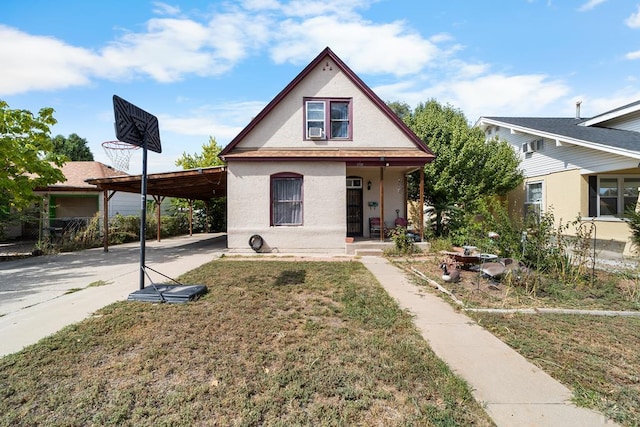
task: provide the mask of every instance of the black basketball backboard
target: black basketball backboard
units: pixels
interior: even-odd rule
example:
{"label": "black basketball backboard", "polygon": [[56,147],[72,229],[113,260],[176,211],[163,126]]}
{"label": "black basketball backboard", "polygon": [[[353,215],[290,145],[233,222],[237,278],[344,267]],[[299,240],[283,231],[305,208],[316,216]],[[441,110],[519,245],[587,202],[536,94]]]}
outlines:
{"label": "black basketball backboard", "polygon": [[161,145],[157,118],[153,115],[132,104],[114,94],[113,102],[115,121],[116,138],[121,141],[137,146],[144,147],[145,139],[147,149],[161,154]]}

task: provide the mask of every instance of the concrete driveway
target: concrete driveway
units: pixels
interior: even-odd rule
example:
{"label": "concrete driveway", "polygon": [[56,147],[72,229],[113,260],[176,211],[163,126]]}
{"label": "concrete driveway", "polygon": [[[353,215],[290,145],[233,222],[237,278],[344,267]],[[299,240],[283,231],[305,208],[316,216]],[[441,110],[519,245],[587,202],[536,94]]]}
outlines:
{"label": "concrete driveway", "polygon": [[[18,351],[27,345],[31,344],[69,324],[82,320],[96,310],[115,301],[126,299],[129,293],[139,288],[139,242],[109,247],[109,252],[105,253],[102,248],[22,259],[13,261],[0,262],[0,356]],[[226,234],[199,234],[166,239],[160,242],[150,241],[146,243],[146,266],[173,278],[217,258],[226,251]],[[164,278],[150,271],[152,280],[158,283],[167,282]],[[99,283],[103,286],[90,286]]]}

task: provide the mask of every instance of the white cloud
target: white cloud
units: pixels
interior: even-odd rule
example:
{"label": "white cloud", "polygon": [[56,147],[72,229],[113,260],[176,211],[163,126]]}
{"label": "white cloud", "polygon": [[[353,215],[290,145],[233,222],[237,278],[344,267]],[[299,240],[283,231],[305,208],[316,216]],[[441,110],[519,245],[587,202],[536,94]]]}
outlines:
{"label": "white cloud", "polygon": [[430,99],[435,98],[441,103],[450,104],[464,112],[468,120],[474,121],[481,116],[499,116],[540,115],[547,111],[569,93],[569,87],[561,81],[554,81],[543,75],[523,75],[486,74],[472,78],[458,78],[448,81],[444,80],[432,85],[426,85],[420,86],[413,82],[376,87],[375,91],[385,100],[402,100],[412,106]]}
{"label": "white cloud", "polygon": [[175,16],[179,15],[181,11],[179,7],[170,5],[162,2],[153,2],[154,7],[153,12],[160,15],[166,15]]}
{"label": "white cloud", "polygon": [[625,58],[629,60],[633,60],[640,59],[640,50],[636,51],[630,52],[625,55]]}
{"label": "white cloud", "polygon": [[597,6],[607,1],[608,0],[588,0],[587,2],[580,6],[577,10],[581,12],[583,12],[588,11],[593,9]]}
{"label": "white cloud", "polygon": [[187,112],[180,116],[171,116],[165,115],[159,117],[162,129],[180,135],[201,136],[205,142],[209,136],[213,136],[223,146],[236,136],[266,104],[262,102],[232,102],[230,103],[221,103],[215,106],[206,105]]}
{"label": "white cloud", "polygon": [[625,24],[631,28],[640,28],[640,5],[638,5],[637,12],[633,13],[625,20]]}
{"label": "white cloud", "polygon": [[271,55],[276,63],[290,62],[296,64],[302,64],[308,61],[326,46],[330,46],[355,72],[372,74],[387,73],[399,76],[417,73],[438,55],[440,49],[434,44],[424,39],[418,33],[408,30],[400,20],[389,24],[374,24],[363,21],[339,21],[329,16],[319,16],[298,22],[290,20],[281,23],[275,45],[271,49]]}
{"label": "white cloud", "polygon": [[71,46],[55,38],[42,36],[33,36],[12,28],[0,25],[0,57],[2,61],[0,68],[0,95],[10,95],[35,90],[45,90],[86,85],[90,83],[90,73],[99,57],[89,50]]}
{"label": "white cloud", "polygon": [[636,101],[640,98],[640,90],[636,87],[628,86],[606,97],[594,97],[584,96],[580,98],[583,102],[581,108],[584,117],[590,117],[604,113],[611,110]]}

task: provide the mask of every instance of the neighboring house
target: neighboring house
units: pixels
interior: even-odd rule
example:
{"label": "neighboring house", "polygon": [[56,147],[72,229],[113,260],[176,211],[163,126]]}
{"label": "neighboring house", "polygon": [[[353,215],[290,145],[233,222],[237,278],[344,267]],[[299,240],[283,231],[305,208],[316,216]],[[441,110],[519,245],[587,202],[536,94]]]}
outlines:
{"label": "neighboring house", "polygon": [[580,117],[580,102],[576,106],[576,118],[498,117],[481,117],[476,125],[483,129],[488,138],[497,137],[507,140],[521,156],[525,180],[523,186],[509,196],[515,207],[522,213],[526,211],[552,212],[557,221],[561,219],[566,223],[579,217],[584,221],[593,221],[596,227],[597,249],[631,254],[630,229],[623,219],[625,208],[636,208],[640,183],[640,100],[588,119]]}
{"label": "neighboring house", "polygon": [[[51,185],[45,188],[36,189],[35,194],[42,196],[41,210],[49,214],[43,217],[42,227],[64,228],[76,224],[82,224],[86,223],[99,212],[103,212],[104,199],[103,192],[98,190],[96,186],[85,182],[88,178],[103,178],[127,175],[126,173],[96,161],[74,161],[65,163],[61,168],[66,181]],[[122,193],[118,192],[108,201],[109,215],[111,217],[117,214],[128,215],[140,215],[140,196],[132,193]],[[34,230],[29,230],[25,233],[23,228],[24,237],[34,237]]]}
{"label": "neighboring house", "polygon": [[368,86],[327,47],[288,85],[222,150],[220,157],[227,162],[228,208],[228,247],[230,251],[251,251],[249,240],[257,234],[263,244],[259,251],[344,251],[346,237],[371,238],[370,218],[379,218],[391,228],[398,217],[407,217],[406,176],[434,159],[433,153],[388,107]]}

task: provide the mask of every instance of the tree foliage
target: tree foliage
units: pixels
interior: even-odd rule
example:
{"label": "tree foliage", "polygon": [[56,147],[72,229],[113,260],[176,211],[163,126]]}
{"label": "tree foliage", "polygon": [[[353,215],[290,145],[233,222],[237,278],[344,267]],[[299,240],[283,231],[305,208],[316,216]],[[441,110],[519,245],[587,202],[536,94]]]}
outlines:
{"label": "tree foliage", "polygon": [[[226,197],[217,197],[205,202],[198,200],[193,203],[193,207],[196,214],[194,220],[194,228],[196,232],[207,231],[221,231],[226,230]],[[175,164],[185,169],[192,169],[223,165],[224,163],[218,156],[222,149],[213,137],[209,137],[209,142],[202,145],[202,152],[198,153],[190,154],[183,152],[182,156],[176,160]],[[188,206],[188,201],[184,199],[174,199],[172,202],[174,209],[181,211],[185,210]]]}
{"label": "tree foliage", "polygon": [[65,138],[63,135],[58,135],[52,139],[53,145],[53,152],[57,155],[63,155],[70,161],[93,161],[94,157],[93,154],[88,146],[88,141],[74,133]]}
{"label": "tree foliage", "polygon": [[[436,155],[436,159],[425,167],[425,197],[428,203],[434,206],[438,214],[449,207],[454,206],[472,209],[475,202],[486,196],[502,196],[519,185],[523,179],[523,174],[519,167],[520,160],[515,152],[506,141],[495,138],[487,141],[482,130],[469,125],[463,113],[449,105],[443,106],[433,99],[418,106],[405,120],[409,126],[429,147]],[[417,180],[414,176],[412,183],[414,197],[417,193]],[[436,234],[441,234],[440,223]]]}
{"label": "tree foliage", "polygon": [[63,156],[53,153],[54,146],[50,136],[50,127],[56,123],[52,108],[42,108],[36,117],[30,111],[24,110],[10,109],[8,103],[0,101],[0,205],[7,207],[13,206],[19,208],[25,208],[33,199],[33,189],[43,187],[65,180],[60,168],[64,162]]}
{"label": "tree foliage", "polygon": [[222,149],[217,143],[215,139],[210,136],[208,143],[202,145],[202,152],[198,153],[190,154],[183,152],[182,156],[176,160],[175,164],[185,169],[190,169],[215,166],[224,164],[223,162],[218,156]]}

